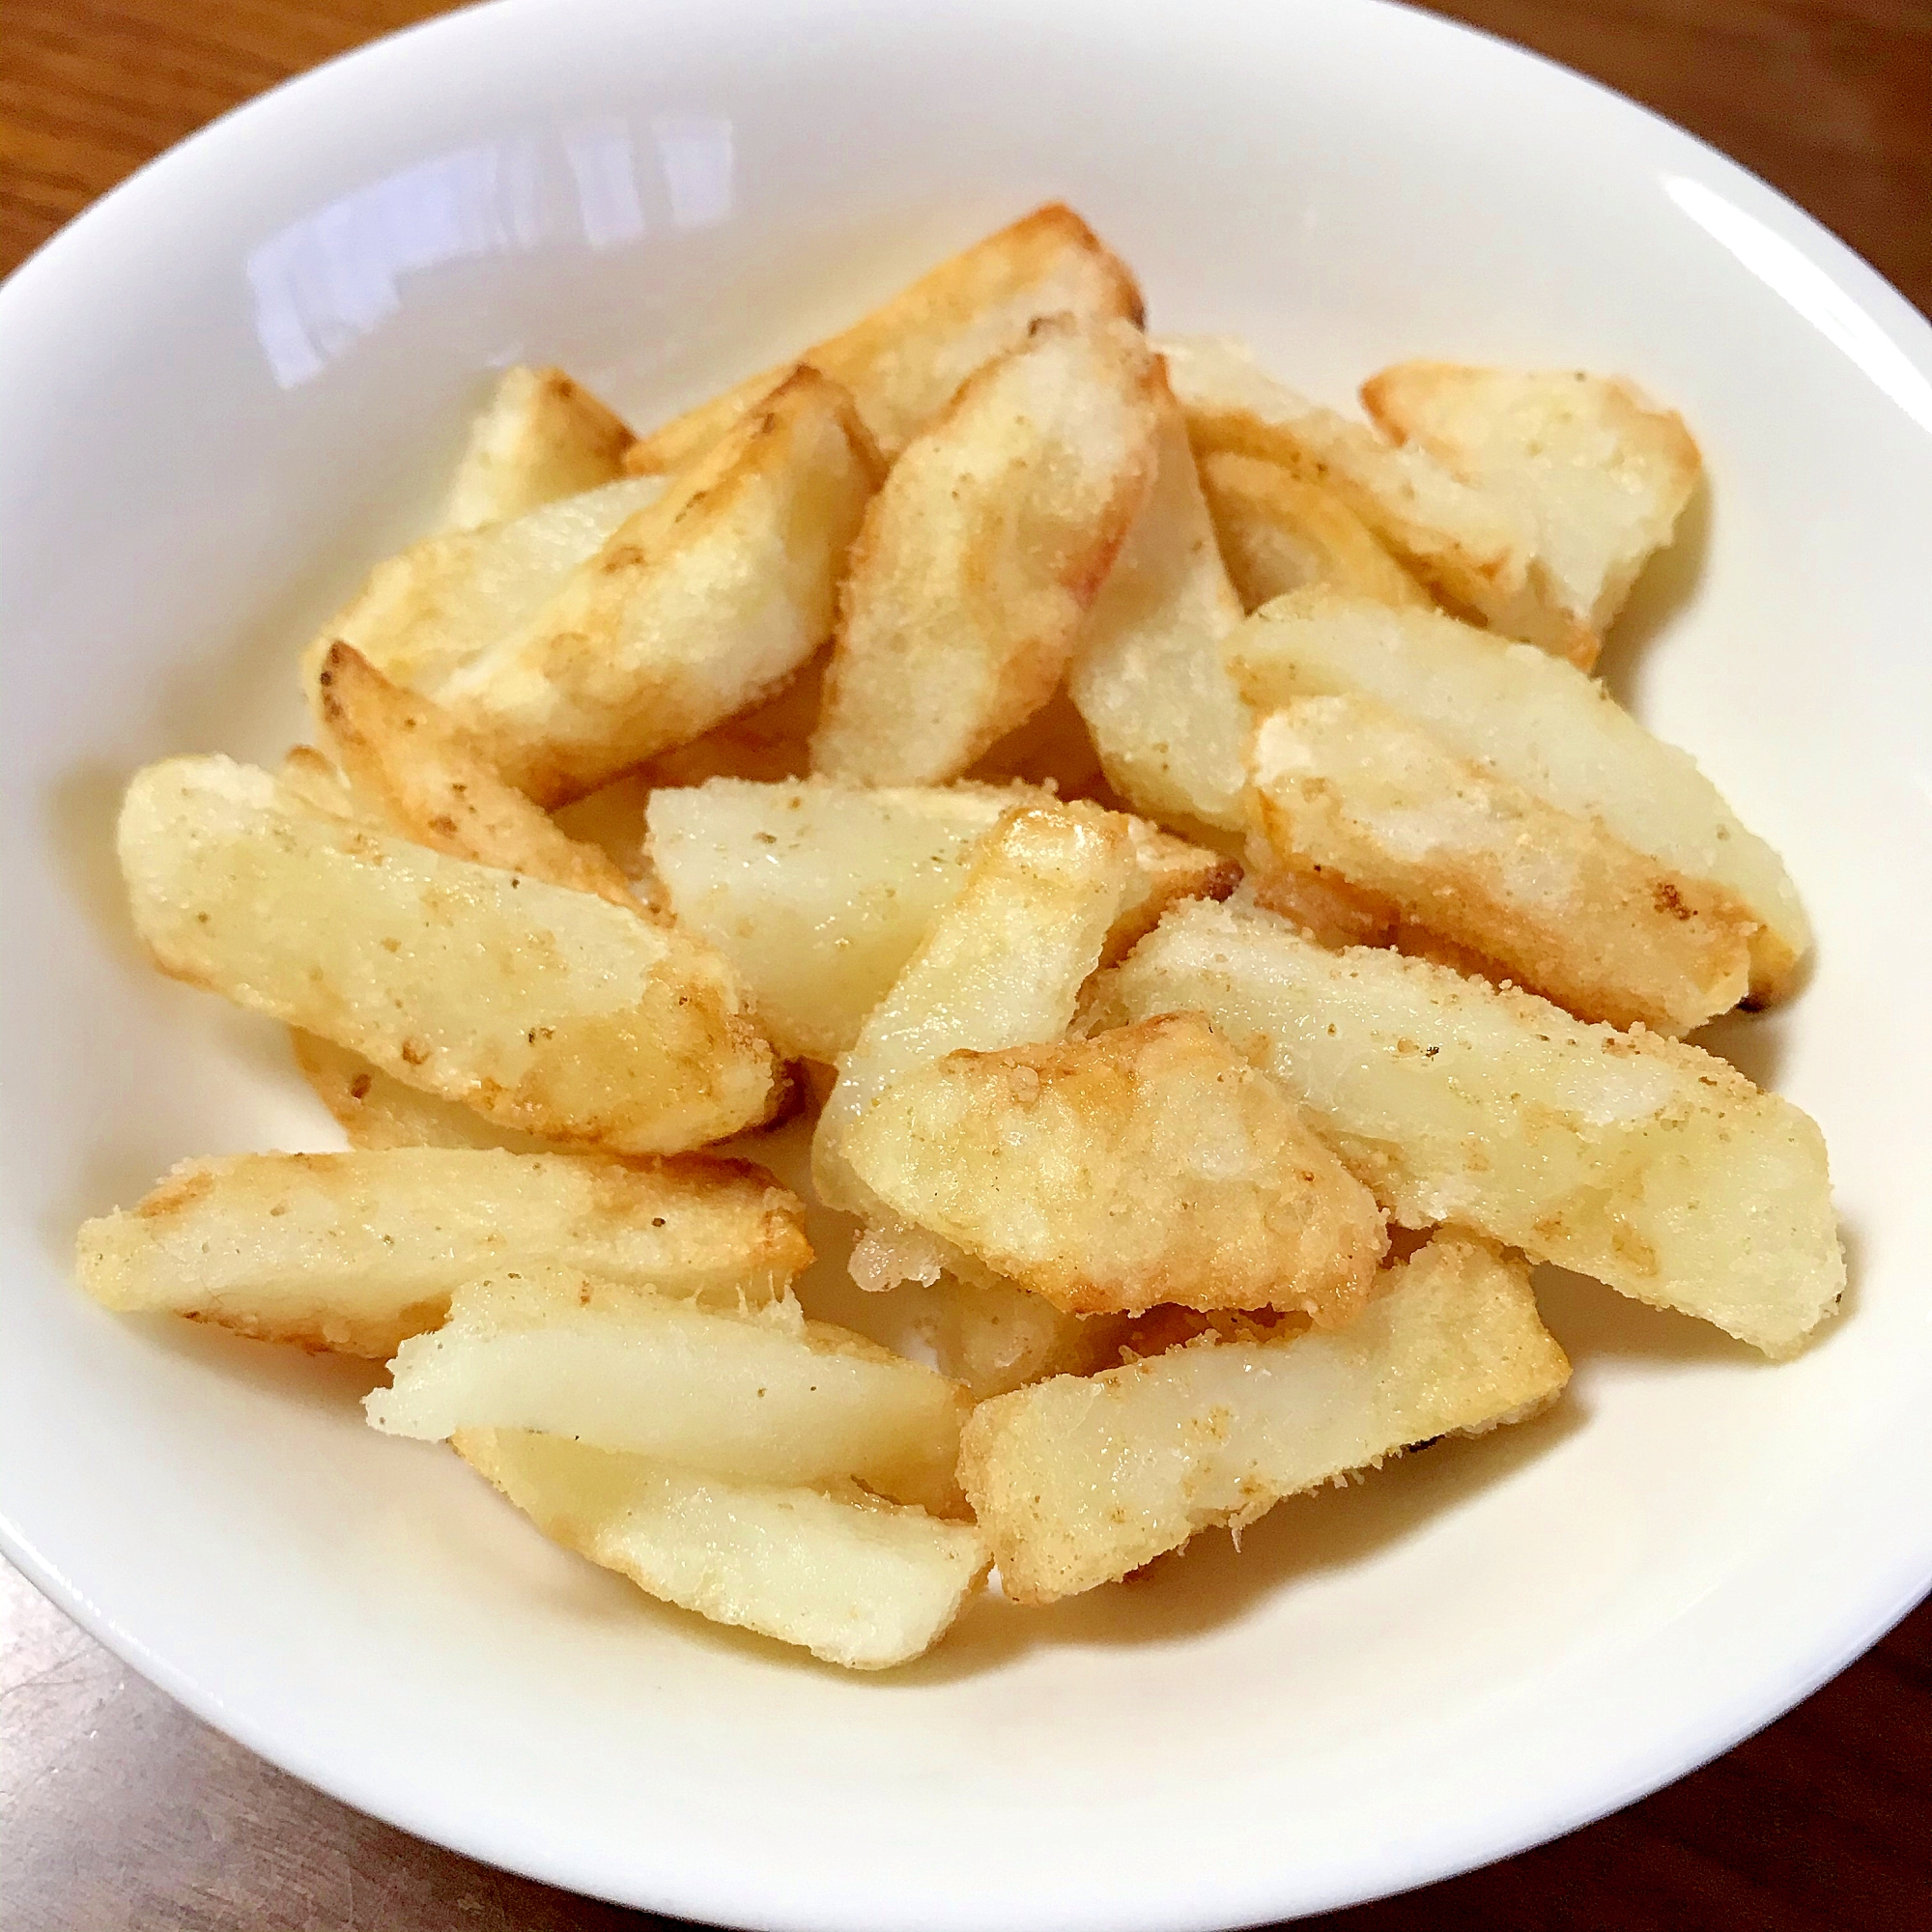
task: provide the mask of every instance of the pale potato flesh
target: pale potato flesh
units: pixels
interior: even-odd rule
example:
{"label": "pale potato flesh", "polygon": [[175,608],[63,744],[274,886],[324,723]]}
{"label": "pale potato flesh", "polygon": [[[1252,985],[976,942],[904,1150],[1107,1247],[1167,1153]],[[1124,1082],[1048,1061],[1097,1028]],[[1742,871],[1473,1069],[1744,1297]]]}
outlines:
{"label": "pale potato flesh", "polygon": [[844,1156],[842,1137],[891,1085],[917,1067],[959,1047],[989,1049],[1059,1038],[1073,1016],[1081,986],[1100,962],[1109,930],[1136,888],[1136,868],[1124,820],[1088,805],[1075,804],[1016,807],[984,839],[962,890],[937,915],[883,1000],[867,1015],[822,1110],[814,1137],[812,1170],[817,1194],[830,1206],[859,1212],[873,1204]]}
{"label": "pale potato flesh", "polygon": [[355,598],[327,624],[302,657],[303,684],[313,697],[315,677],[329,646],[339,640],[354,646],[396,683],[432,692],[461,666],[535,615],[580,565],[595,555],[613,531],[664,494],[664,483],[656,477],[629,478],[550,503],[509,521],[427,538],[375,567]]}
{"label": "pale potato flesh", "polygon": [[358,826],[289,809],[270,775],[218,758],[181,758],[147,768],[129,783],[118,841],[136,931],[162,971],[351,1048],[397,1078],[478,1109],[495,1121],[581,1148],[634,1154],[680,1151],[721,1138],[764,1117],[776,1095],[777,1064],[725,964],[696,939],[589,895],[453,858]]}
{"label": "pale potato flesh", "polygon": [[1528,589],[1530,599],[1563,613],[1601,639],[1614,620],[1645,561],[1668,542],[1701,472],[1701,455],[1679,415],[1650,407],[1624,382],[1573,371],[1529,372],[1415,360],[1384,370],[1362,384],[1362,401],[1371,417],[1400,442],[1423,448],[1465,481],[1517,507],[1535,528],[1536,557]]}
{"label": "pale potato flesh", "polygon": [[826,1662],[855,1669],[880,1669],[918,1658],[940,1639],[986,1574],[990,1556],[977,1528],[864,1495],[737,1483],[641,1457],[595,1449],[557,1436],[512,1431],[459,1431],[451,1446],[552,1540],[627,1577],[649,1595],[705,1617],[805,1648]]}
{"label": "pale potato flesh", "polygon": [[957,1500],[952,1467],[970,1397],[948,1379],[839,1328],[807,1321],[789,1300],[744,1311],[711,1307],[554,1266],[473,1280],[456,1289],[444,1326],[404,1341],[391,1364],[392,1384],[364,1400],[369,1422],[384,1432],[435,1441],[470,1428],[526,1428],[743,1481],[795,1486],[851,1477],[894,1499],[952,1511]]}
{"label": "pale potato flesh", "polygon": [[1203,1338],[1092,1378],[1057,1378],[980,1405],[964,1434],[960,1479],[993,1551],[1005,1594],[1021,1603],[1045,1604],[1119,1578],[1210,1525],[1250,1523],[1282,1498],[1378,1465],[1409,1445],[1450,1433],[1476,1433],[1534,1411],[1557,1396],[1569,1378],[1569,1362],[1539,1320],[1524,1263],[1464,1236],[1440,1234],[1396,1268],[1357,1321],[1340,1332],[1287,1332],[1261,1342]]}
{"label": "pale potato flesh", "polygon": [[1245,609],[1250,611],[1277,596],[1309,583],[1321,583],[1393,604],[1430,608],[1430,596],[1335,491],[1275,463],[1227,450],[1214,450],[1200,460],[1199,473],[1224,563]]}
{"label": "pale potato flesh", "polygon": [[1195,821],[1232,831],[1240,828],[1243,759],[1250,721],[1222,663],[1220,639],[1239,623],[1243,610],[1223,562],[1200,485],[1183,417],[1162,375],[1156,393],[1155,470],[1151,489],[1083,632],[1067,684],[1114,788],[1139,810],[1166,821]]}
{"label": "pale potato flesh", "polygon": [[1035,1293],[996,1278],[965,1279],[944,1274],[934,1282],[903,1281],[893,1291],[908,1313],[912,1330],[930,1350],[937,1368],[980,1401],[1054,1375],[1088,1375],[1117,1364],[1129,1319],[1119,1315],[1080,1316],[1064,1311]]}
{"label": "pale potato flesh", "polygon": [[454,477],[442,520],[444,529],[465,530],[519,517],[551,501],[620,480],[626,473],[625,457],[636,440],[627,425],[601,401],[558,368],[519,365],[505,370],[473,425]]}
{"label": "pale potato flesh", "polygon": [[510,778],[545,804],[576,797],[767,698],[805,665],[830,637],[847,553],[882,474],[881,464],[843,389],[812,370],[801,369],[671,482],[659,499],[622,525],[529,616],[435,687],[433,694],[458,720],[482,735]]}
{"label": "pale potato flesh", "polygon": [[1536,527],[1518,505],[1473,487],[1422,448],[1393,445],[1375,429],[1310,401],[1261,369],[1245,347],[1225,337],[1157,339],[1199,460],[1220,451],[1269,461],[1337,496],[1424,585],[1494,625],[1530,618],[1527,640],[1587,665],[1599,641],[1573,619],[1536,605],[1529,595]]}
{"label": "pale potato flesh", "polygon": [[482,1272],[560,1263],[668,1293],[735,1306],[773,1300],[811,1260],[800,1202],[752,1164],[695,1155],[642,1164],[571,1155],[417,1149],[374,1152],[244,1155],[182,1163],[134,1208],[84,1223],[76,1242],[80,1278],[91,1294],[111,1309],[181,1314],[251,1335],[386,1360],[406,1337],[440,1324],[457,1286]]}
{"label": "pale potato flesh", "polygon": [[[1052,803],[1045,793],[991,784],[870,789],[821,779],[771,785],[718,779],[699,786],[656,791],[647,804],[651,866],[680,924],[718,948],[743,981],[768,1033],[782,1053],[831,1063],[850,1049],[867,1013],[882,1000],[939,913],[963,888],[982,838],[1015,803]],[[1137,879],[1108,933],[1108,957],[1124,952],[1177,897],[1230,891],[1236,869],[1228,861],[1139,821],[1124,819]]]}
{"label": "pale potato flesh", "polygon": [[[949,259],[846,330],[808,350],[799,357],[848,388],[880,450],[893,459],[943,411],[963,382],[984,363],[1023,343],[1033,324],[1055,314],[1140,323],[1143,304],[1132,275],[1070,209],[1052,203]],[[630,452],[629,465],[639,472],[675,469],[712,442],[785,377],[786,364],[752,377],[647,436]]]}
{"label": "pale potato flesh", "polygon": [[1489,959],[1507,977],[1582,1018],[1682,1034],[1736,1005],[1748,988],[1749,942],[1757,923],[1733,895],[1630,849],[1596,821],[1550,807],[1518,784],[1454,753],[1375,699],[1345,695],[1296,699],[1262,719],[1251,754],[1252,871],[1264,897],[1273,872],[1315,873],[1387,900],[1402,917]]}
{"label": "pale potato flesh", "polygon": [[1145,497],[1152,471],[1154,361],[1140,331],[1127,323],[1053,318],[1038,325],[1024,344],[982,367],[895,462],[855,542],[812,749],[813,771],[877,785],[939,782],[956,777],[1049,700],[1065,675],[1086,616]]}
{"label": "pale potato flesh", "polygon": [[1751,939],[1751,997],[1760,1003],[1786,993],[1811,943],[1809,925],[1792,881],[1774,849],[1745,827],[1688,753],[1656,739],[1595,680],[1532,649],[1498,645],[1495,639],[1440,613],[1394,611],[1371,601],[1310,588],[1266,606],[1227,639],[1228,663],[1251,704],[1268,710],[1295,697],[1351,693],[1378,700],[1422,726],[1457,756],[1477,762],[1561,810],[1600,821],[1613,838],[1689,877],[1711,881],[1734,895],[1760,924]]}
{"label": "pale potato flesh", "polygon": [[846,1134],[844,1151],[860,1180],[901,1220],[938,1235],[999,1274],[1074,1314],[1139,1313],[1160,1302],[1204,1309],[1264,1307],[1304,1312],[1323,1325],[1342,1325],[1358,1314],[1387,1243],[1381,1215],[1372,1196],[1309,1131],[1275,1083],[1247,1064],[1197,1015],[1150,1020],[1082,1040],[947,1055],[894,1083]]}
{"label": "pale potato flesh", "polygon": [[1327,952],[1265,911],[1183,904],[1094,991],[1087,1019],[1094,1029],[1173,1011],[1201,1011],[1285,1085],[1322,1137],[1403,1225],[1460,1224],[1597,1279],[1636,1299],[1700,1317],[1775,1357],[1792,1354],[1835,1306],[1846,1282],[1822,1137],[1814,1122],[1786,1100],[1759,1091],[1725,1062],[1684,1041],[1577,1021],[1546,1001],[1380,950]]}
{"label": "pale potato flesh", "polygon": [[525,794],[504,780],[485,747],[430,699],[391,682],[349,645],[331,645],[317,678],[320,723],[353,789],[374,805],[396,832],[437,851],[599,896],[635,913],[642,910],[623,873],[601,847],[571,838]]}

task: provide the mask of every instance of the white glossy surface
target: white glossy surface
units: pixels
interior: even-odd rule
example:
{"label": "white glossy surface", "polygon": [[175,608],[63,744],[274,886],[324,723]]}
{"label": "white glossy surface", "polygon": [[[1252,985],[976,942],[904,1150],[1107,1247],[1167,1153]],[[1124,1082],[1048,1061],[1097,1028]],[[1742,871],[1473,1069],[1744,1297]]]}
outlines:
{"label": "white glossy surface", "polygon": [[[1932,1056],[1912,985],[1932,944],[1932,715],[1922,548],[1932,520],[1932,331],[1842,246],[1721,158],[1589,85],[1437,21],[1351,0],[1076,4],[566,0],[469,13],[382,44],[264,99],[168,156],[63,235],[0,294],[0,775],[6,888],[0,1502],[9,1552],[122,1653],[213,1721],[343,1797],[464,1850],[635,1903],[753,1926],[1161,1928],[1237,1925],[1416,1883],[1559,1832],[1687,1769],[1794,1701],[1879,1633],[1932,1577],[1932,1315],[1923,1094]],[[1787,853],[1824,941],[1814,983],[1787,1015],[1728,1025],[1723,1043],[1821,1119],[1830,1136],[1857,1283],[1849,1317],[1801,1362],[1775,1371],[1695,1325],[1558,1283],[1548,1311],[1578,1372],[1562,1413],[1277,1512],[1235,1558],[1219,1536],[1151,1581],[1041,1614],[986,1604],[926,1665],[857,1682],[656,1608],[528,1534],[446,1455],[362,1429],[359,1371],[98,1313],[67,1285],[70,1231],[187,1152],[330,1143],[273,1030],[144,971],[119,914],[108,838],[116,790],[136,761],[180,749],[272,753],[298,730],[292,648],[432,499],[490,365],[556,358],[646,419],[812,335],[944,251],[1051,194],[1077,204],[1141,270],[1160,327],[1244,332],[1296,384],[1337,400],[1378,364],[1410,354],[1626,370],[1684,411],[1707,447],[1714,490],[1613,651],[1611,677]]]}

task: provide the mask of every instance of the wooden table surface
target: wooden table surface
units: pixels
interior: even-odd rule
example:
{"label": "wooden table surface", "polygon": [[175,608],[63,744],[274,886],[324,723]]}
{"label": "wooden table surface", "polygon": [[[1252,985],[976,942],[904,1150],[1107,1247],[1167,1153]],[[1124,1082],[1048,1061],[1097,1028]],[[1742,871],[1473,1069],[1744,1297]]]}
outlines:
{"label": "wooden table surface", "polygon": [[[326,1932],[575,1932],[665,1924],[488,1870],[344,1809],[204,1727],[94,1644],[14,1573],[0,1566],[0,1923],[83,1932],[263,1932],[281,1926]],[[1553,1845],[1416,1894],[1311,1921],[1333,1932],[1681,1932],[1682,1928],[1751,1928],[1751,1932],[1911,1932],[1932,1918],[1932,1605],[1805,1705],[1713,1766],[1623,1813]],[[1819,215],[1923,308],[1932,308],[1932,0],[1460,0],[1439,10],[1533,47],[1641,99],[1720,146]],[[0,271],[132,169],[227,107],[347,47],[441,9],[399,0],[9,0],[0,14]]]}

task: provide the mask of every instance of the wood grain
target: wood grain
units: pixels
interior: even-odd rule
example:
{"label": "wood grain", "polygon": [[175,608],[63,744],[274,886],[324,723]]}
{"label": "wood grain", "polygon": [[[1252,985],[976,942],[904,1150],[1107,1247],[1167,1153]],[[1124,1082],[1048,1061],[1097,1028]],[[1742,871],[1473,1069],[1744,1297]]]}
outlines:
{"label": "wood grain", "polygon": [[[280,1926],[325,1932],[591,1932],[667,1924],[491,1871],[365,1819],[276,1772],[194,1720],[92,1642],[3,1565],[0,1572],[0,1921],[101,1932],[266,1932]],[[1932,1606],[1925,1607],[1803,1708],[1693,1777],[1560,1843],[1419,1893],[1309,1922],[1334,1932],[1660,1932],[1736,1927],[1757,1932],[1905,1932],[1932,1921]],[[1589,72],[1690,127],[1791,194],[1874,262],[1921,308],[1932,307],[1932,5],[1926,0],[1467,0],[1438,9]],[[155,154],[251,95],[365,39],[442,10],[403,0],[8,0],[0,29],[0,269],[10,269],[64,221]]]}

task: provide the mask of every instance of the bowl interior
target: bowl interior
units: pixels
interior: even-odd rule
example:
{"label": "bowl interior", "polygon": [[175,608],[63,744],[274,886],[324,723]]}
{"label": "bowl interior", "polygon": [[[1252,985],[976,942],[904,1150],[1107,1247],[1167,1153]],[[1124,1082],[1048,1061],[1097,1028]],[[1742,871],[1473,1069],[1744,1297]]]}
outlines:
{"label": "bowl interior", "polygon": [[[218,1724],[351,1801],[476,1854],[642,1905],[753,1925],[1182,1927],[1248,1923],[1413,1883],[1558,1832],[1690,1766],[1793,1701],[1897,1614],[1932,1576],[1923,1093],[1932,1050],[1898,996],[1932,937],[1922,549],[1932,488],[1932,352],[1923,323],[1831,239],[1731,165],[1624,102],[1489,41],[1365,0],[1291,6],[718,4],[650,9],[571,0],[456,15],[324,71],[234,117],[145,174],[51,246],[0,295],[0,507],[8,1006],[0,1139],[0,1513],[18,1559],[129,1659]],[[1408,355],[1626,372],[1684,413],[1705,447],[1711,485],[1622,626],[1606,674],[1787,856],[1822,936],[1813,981],[1788,1011],[1714,1028],[1712,1043],[1816,1115],[1828,1134],[1856,1282],[1846,1317],[1800,1362],[1771,1370],[1711,1330],[1554,1277],[1546,1311],[1577,1374],[1559,1412],[1277,1510],[1235,1550],[1219,1533],[1143,1581],[1043,1613],[985,1602],[934,1659],[879,1680],[853,1680],[662,1608],[541,1542],[448,1456],[363,1430],[365,1371],[94,1311],[68,1283],[71,1230],[189,1153],[338,1145],[273,1029],[147,971],[120,912],[110,836],[119,788],[135,764],[177,750],[270,757],[301,735],[294,652],[370,563],[417,530],[494,366],[557,360],[644,423],[801,344],[977,234],[1056,195],[1078,206],[1140,272],[1157,327],[1242,333],[1291,382],[1339,403],[1370,370]]]}

